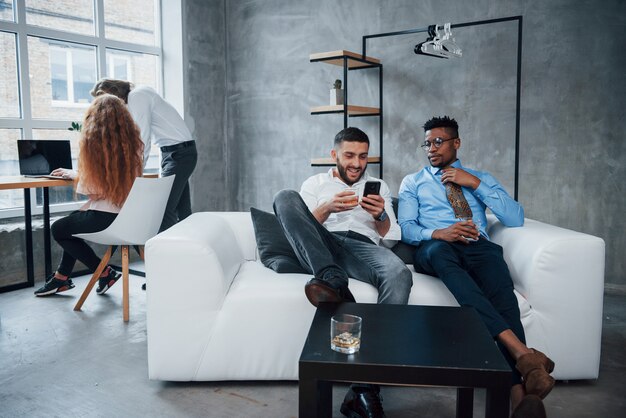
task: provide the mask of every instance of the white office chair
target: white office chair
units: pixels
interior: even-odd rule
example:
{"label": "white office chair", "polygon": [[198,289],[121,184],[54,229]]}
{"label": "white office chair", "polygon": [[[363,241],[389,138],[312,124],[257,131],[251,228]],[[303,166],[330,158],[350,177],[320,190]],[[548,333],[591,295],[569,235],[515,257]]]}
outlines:
{"label": "white office chair", "polygon": [[97,281],[110,260],[114,246],[121,246],[123,291],[123,318],[126,323],[129,319],[129,246],[140,246],[140,258],[144,260],[143,247],[148,240],[156,235],[162,222],[167,202],[175,176],[154,179],[138,177],[134,182],[130,192],[119,214],[110,226],[101,232],[74,234],[74,236],[88,241],[109,246],[106,252],[88,284],[74,308],[75,311],[79,311]]}

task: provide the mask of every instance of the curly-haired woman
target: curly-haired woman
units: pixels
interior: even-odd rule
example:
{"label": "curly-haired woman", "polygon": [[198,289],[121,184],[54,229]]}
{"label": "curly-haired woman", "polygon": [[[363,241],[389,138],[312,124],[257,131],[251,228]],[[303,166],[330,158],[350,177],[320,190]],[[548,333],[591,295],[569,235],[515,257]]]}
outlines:
{"label": "curly-haired woman", "polygon": [[[123,101],[117,97],[109,94],[96,97],[85,114],[79,146],[78,172],[60,167],[51,173],[75,180],[76,192],[88,196],[87,202],[80,209],[57,221],[51,227],[52,235],[63,249],[62,257],[57,269],[35,293],[36,296],[45,296],[72,289],[74,285],[69,277],[78,259],[92,271],[96,270],[101,260],[84,240],[74,237],[73,234],[97,232],[106,229],[115,219],[127,197],[136,177],[141,176],[143,168],[143,142],[140,136],[140,132]],[[103,294],[120,278],[120,273],[108,266],[100,276],[97,294]]]}
{"label": "curly-haired woman", "polygon": [[124,100],[135,122],[139,127],[144,146],[144,166],[148,159],[152,145],[159,147],[161,156],[160,178],[176,175],[169,197],[159,232],[163,231],[192,214],[189,179],[197,165],[197,154],[196,143],[183,119],[173,106],[161,97],[153,88],[143,85],[134,86],[130,81],[105,78],[98,81],[90,92],[92,96],[96,97],[101,94],[112,94]]}

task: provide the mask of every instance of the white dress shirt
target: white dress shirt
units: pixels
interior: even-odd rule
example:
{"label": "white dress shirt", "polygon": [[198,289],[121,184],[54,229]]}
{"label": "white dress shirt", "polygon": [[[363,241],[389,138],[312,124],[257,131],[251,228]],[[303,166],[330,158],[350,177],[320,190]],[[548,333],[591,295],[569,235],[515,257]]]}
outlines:
{"label": "white dress shirt", "polygon": [[160,147],[174,145],[179,143],[193,140],[192,136],[184,121],[173,106],[164,100],[155,90],[148,86],[137,86],[128,94],[128,109],[141,132],[141,137],[144,143],[144,167],[150,152],[151,144]]}
{"label": "white dress shirt", "polygon": [[385,210],[389,216],[390,224],[389,230],[384,237],[380,236],[375,226],[376,220],[359,205],[352,210],[330,214],[328,218],[323,224],[330,232],[351,230],[369,238],[375,243],[379,244],[383,243],[387,248],[393,246],[401,237],[401,231],[393,211],[390,192],[389,188],[385,182],[379,179],[369,176],[367,171],[359,181],[350,186],[346,184],[338,177],[334,176],[335,168],[331,168],[327,173],[321,173],[308,178],[302,185],[300,194],[309,209],[312,213],[317,207],[333,198],[337,193],[350,188],[356,189],[360,200],[363,194],[363,189],[366,181],[377,181],[381,182],[380,195],[385,199]]}

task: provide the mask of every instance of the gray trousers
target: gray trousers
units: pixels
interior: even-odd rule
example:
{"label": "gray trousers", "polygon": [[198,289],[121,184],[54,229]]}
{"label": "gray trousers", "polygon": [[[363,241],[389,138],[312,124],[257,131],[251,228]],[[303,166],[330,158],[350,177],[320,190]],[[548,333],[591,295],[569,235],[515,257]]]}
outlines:
{"label": "gray trousers", "polygon": [[349,277],[374,285],[379,290],[378,303],[391,304],[407,304],[412,282],[412,274],[403,262],[391,250],[377,245],[366,239],[355,239],[347,232],[330,232],[316,220],[297,191],[284,190],[277,193],[274,200],[274,210],[281,225],[302,266],[317,278],[324,280],[337,287],[347,286]]}
{"label": "gray trousers", "polygon": [[195,144],[194,145],[168,152],[162,152],[161,169],[161,173],[162,177],[176,175],[166,207],[164,217],[159,232],[163,231],[189,216],[192,212],[191,207],[190,189],[188,180],[195,168],[197,161],[197,152]]}

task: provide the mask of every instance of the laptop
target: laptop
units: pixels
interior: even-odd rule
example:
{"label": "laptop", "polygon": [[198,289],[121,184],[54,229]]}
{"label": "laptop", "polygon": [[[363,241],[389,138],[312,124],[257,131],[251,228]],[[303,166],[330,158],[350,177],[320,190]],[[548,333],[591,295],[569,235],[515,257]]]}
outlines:
{"label": "laptop", "polygon": [[61,176],[53,176],[49,174],[56,168],[72,168],[71,149],[69,140],[17,140],[20,174],[26,177],[37,177],[44,178],[61,179]]}

